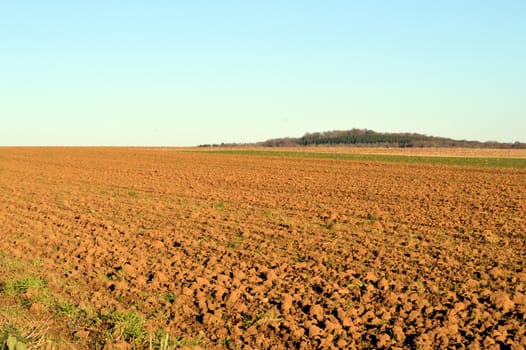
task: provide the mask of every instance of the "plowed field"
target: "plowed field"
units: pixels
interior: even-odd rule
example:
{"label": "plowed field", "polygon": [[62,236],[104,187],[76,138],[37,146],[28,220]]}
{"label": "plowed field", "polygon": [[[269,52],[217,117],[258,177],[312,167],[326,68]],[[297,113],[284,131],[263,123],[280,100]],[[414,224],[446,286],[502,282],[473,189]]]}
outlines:
{"label": "plowed field", "polygon": [[[499,348],[523,349],[526,345],[526,170],[343,160],[184,152],[172,149],[110,148],[0,148],[0,252],[3,264],[0,276],[1,301],[17,312],[16,316],[2,308],[0,322],[41,322],[59,347],[87,348],[158,348],[167,334],[169,346],[194,346],[204,348],[339,349],[356,348]],[[29,284],[29,276],[40,283]]]}

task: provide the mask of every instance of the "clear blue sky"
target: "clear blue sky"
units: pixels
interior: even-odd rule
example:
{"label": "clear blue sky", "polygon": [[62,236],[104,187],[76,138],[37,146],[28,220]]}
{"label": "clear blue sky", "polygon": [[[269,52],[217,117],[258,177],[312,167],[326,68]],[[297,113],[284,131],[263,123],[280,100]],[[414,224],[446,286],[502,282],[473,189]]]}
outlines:
{"label": "clear blue sky", "polygon": [[389,132],[406,131],[464,139],[508,141],[526,141],[526,1],[496,0],[332,1],[286,0],[165,1],[107,0],[73,1],[68,0],[0,1],[0,145],[192,145],[221,142],[253,142],[275,137],[300,136],[306,132],[358,128]]}

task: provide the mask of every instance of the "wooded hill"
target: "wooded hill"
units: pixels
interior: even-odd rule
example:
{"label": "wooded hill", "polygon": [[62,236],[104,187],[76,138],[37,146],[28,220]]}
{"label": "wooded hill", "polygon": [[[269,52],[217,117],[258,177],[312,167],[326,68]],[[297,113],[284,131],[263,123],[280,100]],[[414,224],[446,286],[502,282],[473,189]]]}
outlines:
{"label": "wooded hill", "polygon": [[250,144],[228,144],[200,145],[200,147],[223,146],[253,146],[276,147],[313,146],[336,146],[341,145],[364,146],[395,147],[405,148],[408,147],[452,147],[475,148],[517,148],[526,149],[526,143],[519,142],[511,143],[504,143],[493,141],[486,142],[462,140],[456,140],[448,138],[431,136],[415,133],[381,133],[366,129],[353,129],[349,130],[342,130],[308,133],[298,138],[290,138],[292,137],[270,139],[266,141]]}

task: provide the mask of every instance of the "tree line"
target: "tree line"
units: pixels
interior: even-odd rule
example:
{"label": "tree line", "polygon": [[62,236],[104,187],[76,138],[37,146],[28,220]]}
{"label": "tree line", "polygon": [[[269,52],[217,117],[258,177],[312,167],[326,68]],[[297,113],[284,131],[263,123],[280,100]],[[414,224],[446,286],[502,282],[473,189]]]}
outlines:
{"label": "tree line", "polygon": [[515,148],[526,149],[526,143],[519,142],[507,143],[492,141],[485,142],[464,140],[456,140],[448,138],[431,136],[415,133],[381,133],[366,129],[355,129],[348,130],[335,130],[331,131],[307,133],[301,137],[297,138],[288,137],[271,139],[257,143],[247,144],[228,143],[199,145],[201,147],[230,146],[228,147],[244,146],[283,147],[312,146],[337,146],[341,145],[364,146],[372,146],[406,148],[411,147],[452,147],[475,148],[499,148],[504,149]]}

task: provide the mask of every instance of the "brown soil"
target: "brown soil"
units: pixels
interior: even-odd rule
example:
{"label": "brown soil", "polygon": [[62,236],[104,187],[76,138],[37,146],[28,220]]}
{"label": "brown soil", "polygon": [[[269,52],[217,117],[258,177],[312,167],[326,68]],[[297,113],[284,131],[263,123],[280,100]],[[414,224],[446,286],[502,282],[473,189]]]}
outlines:
{"label": "brown soil", "polygon": [[[0,250],[21,261],[41,259],[48,275],[67,279],[77,287],[62,291],[77,305],[91,305],[101,313],[117,310],[136,310],[147,318],[147,326],[180,337],[203,337],[201,347],[220,348],[436,348],[522,348],[526,346],[526,271],[524,267],[526,228],[526,170],[469,168],[410,164],[189,153],[172,150],[130,148],[0,148]],[[100,339],[96,329],[73,329],[71,334],[82,334],[85,338]]]}

